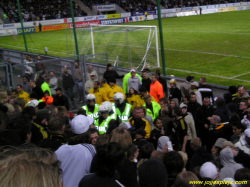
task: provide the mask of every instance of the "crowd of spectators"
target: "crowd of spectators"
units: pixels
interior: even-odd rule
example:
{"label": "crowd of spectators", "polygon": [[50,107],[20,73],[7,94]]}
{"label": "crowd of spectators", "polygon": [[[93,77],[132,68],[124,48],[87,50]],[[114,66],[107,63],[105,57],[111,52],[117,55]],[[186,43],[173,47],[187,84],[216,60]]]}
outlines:
{"label": "crowd of spectators", "polygon": [[[33,60],[27,54],[24,64],[25,72],[22,83],[9,93],[0,86],[0,173],[0,186],[12,187],[17,186],[89,187],[96,186],[158,187],[203,186],[235,186],[235,182],[240,186],[249,186],[250,178],[250,97],[245,86],[230,86],[228,92],[215,99],[212,88],[208,85],[204,76],[197,83],[192,75],[186,76],[186,81],[178,85],[174,78],[169,81],[170,89],[168,90],[166,81],[162,78],[159,69],[153,74],[147,67],[140,75],[134,67],[126,75],[119,75],[113,68],[111,64],[107,64],[107,68],[102,77],[89,65],[87,71],[87,79],[85,83],[81,73],[81,63],[76,59],[73,76],[66,67],[62,70],[63,88],[57,86],[58,82],[53,71],[48,74],[46,66],[41,57],[37,57],[36,66],[31,66]],[[78,93],[81,107],[75,106],[73,90],[75,85],[78,92],[86,92],[86,104],[82,95]],[[117,86],[116,79],[123,79],[123,87]],[[70,103],[76,109],[75,113],[70,112]]]}
{"label": "crowd of spectators", "polygon": [[[67,18],[71,17],[71,11],[70,4],[69,0],[20,0],[20,4],[22,15],[24,21],[35,21],[52,19],[56,19]],[[19,17],[18,10],[17,1],[11,0],[2,0],[0,3],[0,7],[4,12],[7,16],[7,19],[11,22],[20,22]],[[85,14],[81,9],[78,4],[73,1],[74,17],[86,16],[86,12]]]}

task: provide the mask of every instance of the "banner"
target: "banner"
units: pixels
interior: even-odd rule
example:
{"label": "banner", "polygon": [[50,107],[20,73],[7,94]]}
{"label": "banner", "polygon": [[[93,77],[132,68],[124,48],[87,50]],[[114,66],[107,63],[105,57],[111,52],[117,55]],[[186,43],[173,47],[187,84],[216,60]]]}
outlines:
{"label": "banner", "polygon": [[235,6],[232,2],[231,4],[227,4],[227,7],[231,7]]}
{"label": "banner", "polygon": [[129,21],[129,19],[127,18],[120,18],[118,19],[103,20],[100,20],[100,24],[103,25],[117,24],[124,23],[128,23]]}
{"label": "banner", "polygon": [[235,7],[228,7],[224,8],[218,8],[218,12],[226,12],[231,11],[235,11],[238,9]]}
{"label": "banner", "polygon": [[9,29],[20,28],[21,26],[21,24],[19,23],[14,23],[12,24],[3,24],[2,28],[5,29]]}
{"label": "banner", "polygon": [[85,16],[83,20],[86,21],[91,21],[96,20],[96,16],[87,16],[86,18]]}
{"label": "banner", "polygon": [[218,9],[204,9],[206,10],[202,10],[202,14],[204,14],[217,13],[218,11]]}
{"label": "banner", "polygon": [[[27,33],[35,33],[36,31],[35,27],[26,27],[25,29],[24,27],[24,32]],[[17,32],[18,34],[22,34],[23,32],[22,33],[22,28],[17,28]]]}
{"label": "banner", "polygon": [[125,13],[120,13],[122,18],[126,17],[130,17],[131,16],[131,12],[127,12]]}
{"label": "banner", "polygon": [[192,7],[188,7],[186,8],[182,8],[182,11],[192,11]]}
{"label": "banner", "polygon": [[[172,13],[176,12],[176,9],[174,8],[172,9],[161,9],[161,13],[163,14],[168,13]],[[158,11],[156,11],[156,14],[158,14]]]}
{"label": "banner", "polygon": [[121,18],[121,14],[107,14],[107,19]]}
{"label": "banner", "polygon": [[181,12],[177,13],[177,17],[187,16],[194,15],[198,15],[197,11],[192,11],[188,12]]}
{"label": "banner", "polygon": [[96,20],[107,19],[107,15],[97,15],[96,18]]}
{"label": "banner", "polygon": [[[69,29],[69,24],[59,24],[57,25],[50,25],[42,26],[42,32],[50,31],[61,30],[65,29]],[[36,27],[36,32],[39,32],[39,27]]]}
{"label": "banner", "polygon": [[240,5],[248,5],[248,2],[241,2]]}
{"label": "banner", "polygon": [[8,29],[6,30],[0,30],[0,36],[4,36],[13,35],[17,35],[17,29]]}
{"label": "banner", "polygon": [[99,11],[111,11],[116,10],[116,9],[115,5],[100,5],[98,6],[94,6],[92,7]]}
{"label": "banner", "polygon": [[[85,21],[84,20],[85,17],[75,17],[74,21],[75,19],[75,22]],[[65,20],[64,18],[64,23],[72,23],[72,18],[66,18]]]}
{"label": "banner", "polygon": [[132,12],[132,16],[141,16],[145,15],[145,12],[147,12],[149,16],[150,15],[155,15],[156,13],[155,9],[154,11],[149,11],[136,12]]}
{"label": "banner", "polygon": [[235,9],[240,10],[245,10],[245,7],[238,7]]}
{"label": "banner", "polygon": [[[82,28],[89,27],[91,23],[92,24],[98,24],[99,26],[100,22],[98,19],[97,21],[93,21],[79,22],[75,23],[75,27],[78,28]],[[72,28],[73,28],[73,23],[69,23],[69,27]]]}

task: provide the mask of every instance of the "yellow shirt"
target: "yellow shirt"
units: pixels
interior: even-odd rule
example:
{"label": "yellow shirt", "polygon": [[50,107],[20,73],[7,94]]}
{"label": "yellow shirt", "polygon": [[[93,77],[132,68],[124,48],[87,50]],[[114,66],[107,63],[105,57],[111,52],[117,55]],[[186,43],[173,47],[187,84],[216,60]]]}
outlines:
{"label": "yellow shirt", "polygon": [[[139,96],[138,99],[137,103],[139,107],[140,106],[143,106],[145,102],[144,97],[143,96]],[[151,95],[152,100],[153,101],[157,102],[155,98]],[[150,95],[148,92],[146,92],[148,96],[149,95]]]}
{"label": "yellow shirt", "polygon": [[102,105],[101,104],[105,101],[109,101],[108,96],[107,98],[107,94],[105,90],[106,89],[100,88],[99,87],[96,91],[93,87],[89,92],[89,94],[94,94],[96,97],[96,104]]}
{"label": "yellow shirt", "polygon": [[113,87],[111,85],[109,90],[108,93],[108,97],[110,101],[110,102],[114,103],[114,99],[113,98],[115,94],[119,92],[123,94],[124,96],[124,100],[126,97],[124,93],[123,89],[115,84]]}
{"label": "yellow shirt", "polygon": [[26,101],[26,105],[30,100],[30,95],[26,92],[23,91],[19,93],[18,97],[22,98]]}
{"label": "yellow shirt", "polygon": [[127,99],[128,103],[132,105],[132,109],[133,111],[136,106],[140,106],[140,102],[139,104],[140,99],[140,95],[134,94],[130,97],[127,97]]}

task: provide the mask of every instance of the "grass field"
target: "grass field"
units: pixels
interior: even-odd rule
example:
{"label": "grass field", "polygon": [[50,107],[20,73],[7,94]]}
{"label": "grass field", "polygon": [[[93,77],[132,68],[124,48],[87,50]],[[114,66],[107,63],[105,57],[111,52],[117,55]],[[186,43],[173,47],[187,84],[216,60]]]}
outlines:
{"label": "grass field", "polygon": [[[250,10],[220,13],[195,16],[163,19],[163,25],[164,43],[166,59],[167,74],[179,77],[185,77],[190,74],[194,75],[197,82],[201,76],[206,76],[209,83],[211,83],[228,86],[242,84],[250,88],[250,26]],[[43,53],[44,47],[49,47],[49,55],[62,56],[72,55],[73,51],[73,39],[71,31],[59,31],[39,33],[34,33],[26,35],[30,52]],[[0,47],[15,49],[24,50],[22,35],[18,35],[18,40],[14,40],[12,36],[4,37],[0,37]],[[85,49],[89,50],[89,35],[79,35],[78,39],[81,51]],[[128,23],[135,25],[158,25],[158,20],[144,22]],[[141,42],[142,37],[135,35],[134,38],[135,42]],[[117,53],[116,46],[111,49],[106,49],[110,53]],[[114,42],[119,39],[113,38]],[[105,42],[110,42],[106,40]]]}

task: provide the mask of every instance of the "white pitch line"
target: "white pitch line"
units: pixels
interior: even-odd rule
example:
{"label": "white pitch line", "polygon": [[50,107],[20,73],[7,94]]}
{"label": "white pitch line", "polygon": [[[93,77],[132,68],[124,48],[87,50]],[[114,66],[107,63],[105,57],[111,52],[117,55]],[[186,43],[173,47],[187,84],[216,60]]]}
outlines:
{"label": "white pitch line", "polygon": [[249,82],[250,82],[249,80],[237,79],[232,78],[228,77],[221,76],[215,75],[204,73],[197,72],[185,70],[170,68],[166,68],[168,69],[176,71],[184,72],[189,73],[193,73],[203,75],[214,77],[216,77],[226,79],[231,79],[240,81]]}
{"label": "white pitch line", "polygon": [[250,74],[250,72],[246,72],[248,73],[244,73],[230,78],[233,78],[231,79],[245,75]]}
{"label": "white pitch line", "polygon": [[243,35],[241,34],[245,35],[243,34],[249,35],[250,33],[238,33],[226,32],[212,31],[173,31],[170,30],[166,31],[162,31],[167,33],[168,32],[174,33],[172,32],[178,32],[183,33],[181,32],[192,33],[214,33],[219,34],[217,33],[226,34],[234,34],[238,35],[236,34]]}

